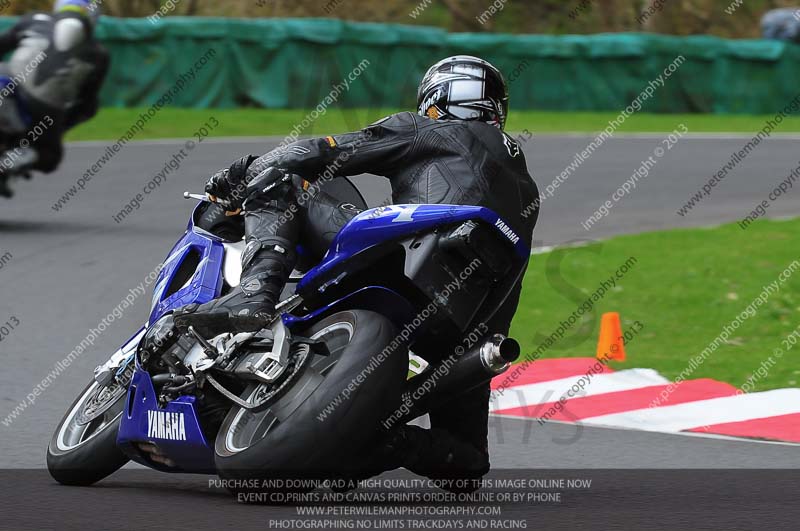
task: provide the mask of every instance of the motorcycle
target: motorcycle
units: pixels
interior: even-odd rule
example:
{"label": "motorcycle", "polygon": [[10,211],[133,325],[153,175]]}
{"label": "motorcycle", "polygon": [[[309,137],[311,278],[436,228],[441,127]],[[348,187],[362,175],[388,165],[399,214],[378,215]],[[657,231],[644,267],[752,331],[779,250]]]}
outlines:
{"label": "motorcycle", "polygon": [[[362,211],[341,230],[320,262],[304,271],[294,271],[273,319],[260,332],[204,338],[192,329],[182,335],[174,329],[171,312],[190,303],[205,303],[235,290],[241,279],[242,234],[226,221],[220,226],[202,228],[205,213],[217,206],[201,196],[186,193],[187,198],[199,200],[185,232],[166,258],[156,283],[149,320],[108,361],[96,369],[93,379],[68,409],[48,446],[47,463],[52,478],[65,485],[90,485],[110,475],[131,460],[157,471],[214,474],[226,479],[293,477],[334,478],[358,474],[371,447],[394,425],[409,422],[508,369],[521,352],[515,340],[493,333],[486,324],[522,275],[531,251],[526,241],[516,236],[503,219],[485,207],[449,205],[395,205]],[[335,179],[326,184],[326,192],[363,210],[367,206],[357,189],[346,179]]]}

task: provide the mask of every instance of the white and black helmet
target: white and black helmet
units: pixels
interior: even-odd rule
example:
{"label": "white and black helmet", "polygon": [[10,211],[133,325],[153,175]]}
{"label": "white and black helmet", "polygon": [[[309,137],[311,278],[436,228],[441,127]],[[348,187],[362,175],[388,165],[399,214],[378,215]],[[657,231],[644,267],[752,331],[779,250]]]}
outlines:
{"label": "white and black helmet", "polygon": [[439,120],[469,120],[484,121],[504,130],[508,112],[509,92],[505,80],[500,71],[487,61],[472,56],[460,55],[447,58],[433,65],[424,76],[418,91],[418,114]]}

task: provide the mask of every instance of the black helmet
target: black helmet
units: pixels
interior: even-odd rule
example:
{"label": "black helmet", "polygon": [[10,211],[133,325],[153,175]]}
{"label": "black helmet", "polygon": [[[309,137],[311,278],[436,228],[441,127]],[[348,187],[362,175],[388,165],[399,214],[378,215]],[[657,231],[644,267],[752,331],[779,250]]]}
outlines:
{"label": "black helmet", "polygon": [[508,112],[508,87],[500,71],[488,62],[476,57],[460,55],[447,58],[433,65],[424,76],[418,91],[418,114],[441,120],[476,120],[483,121],[504,129]]}

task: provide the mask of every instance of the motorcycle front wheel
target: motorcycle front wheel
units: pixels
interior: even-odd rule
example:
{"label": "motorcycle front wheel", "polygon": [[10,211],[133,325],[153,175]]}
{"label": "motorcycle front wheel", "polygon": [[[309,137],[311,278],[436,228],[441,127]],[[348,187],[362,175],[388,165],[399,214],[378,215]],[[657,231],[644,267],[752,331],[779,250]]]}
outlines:
{"label": "motorcycle front wheel", "polygon": [[116,471],[128,462],[128,458],[119,449],[116,442],[127,393],[127,383],[115,381],[107,386],[101,386],[93,380],[70,407],[55,431],[47,450],[47,466],[52,477],[61,484],[75,486],[87,486],[98,482]]}

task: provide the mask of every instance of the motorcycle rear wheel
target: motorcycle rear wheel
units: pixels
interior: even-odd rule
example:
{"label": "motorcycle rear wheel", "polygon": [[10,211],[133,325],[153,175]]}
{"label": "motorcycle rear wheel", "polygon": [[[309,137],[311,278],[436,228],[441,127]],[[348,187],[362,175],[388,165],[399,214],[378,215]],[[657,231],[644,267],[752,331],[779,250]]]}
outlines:
{"label": "motorcycle rear wheel", "polygon": [[[258,413],[235,407],[229,413],[222,425],[215,443],[216,465],[220,476],[225,479],[250,479],[300,478],[323,479],[343,476],[358,471],[366,451],[383,433],[380,422],[397,407],[405,384],[408,366],[408,349],[398,341],[393,349],[389,346],[398,338],[396,328],[386,317],[370,311],[352,310],[337,313],[313,325],[300,335],[325,342],[330,352],[330,356],[315,355],[291,388],[265,411]],[[260,386],[250,386],[240,397],[246,401],[255,396]]]}

